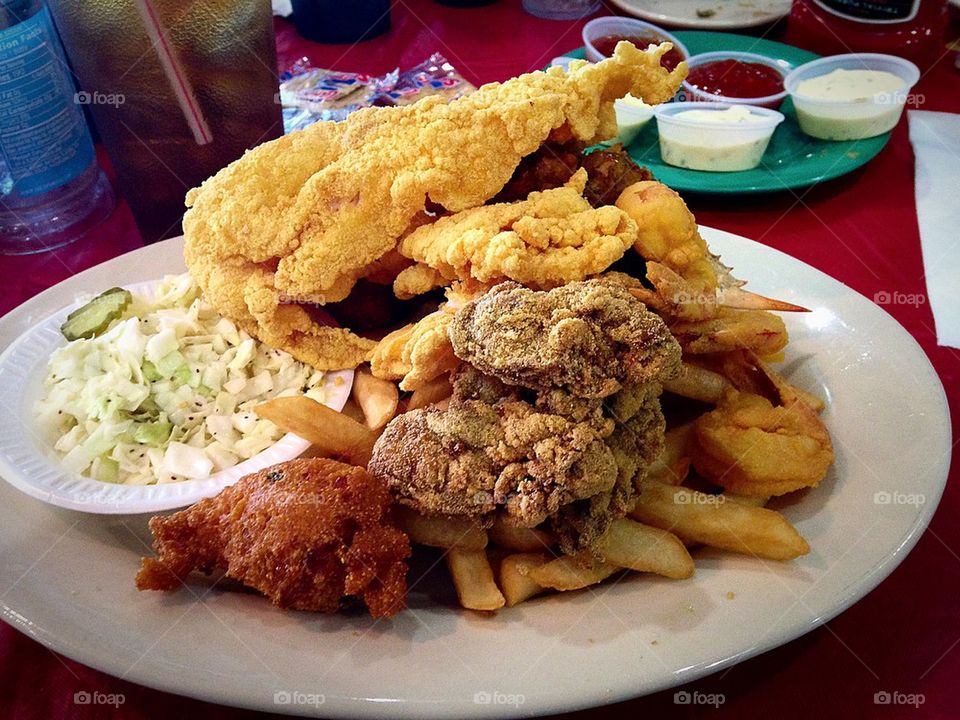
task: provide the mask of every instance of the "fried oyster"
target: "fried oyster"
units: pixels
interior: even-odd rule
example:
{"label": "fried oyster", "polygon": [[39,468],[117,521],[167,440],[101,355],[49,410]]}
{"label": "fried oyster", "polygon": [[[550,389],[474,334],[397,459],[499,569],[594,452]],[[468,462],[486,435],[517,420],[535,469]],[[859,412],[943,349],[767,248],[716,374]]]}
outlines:
{"label": "fried oyster", "polygon": [[463,362],[454,375],[454,392],[447,408],[430,407],[405,413],[392,421],[376,444],[369,471],[385,480],[398,500],[422,513],[470,516],[489,522],[497,514],[522,527],[546,526],[558,537],[561,549],[570,554],[590,546],[604,531],[612,519],[623,515],[632,497],[635,479],[662,448],[664,424],[658,401],[662,382],[677,372],[681,352],[662,322],[613,278],[573,283],[551,291],[533,291],[508,282],[458,309],[449,328],[455,351]]}
{"label": "fried oyster", "polygon": [[[626,42],[619,44],[612,58],[594,65],[575,61],[566,73],[559,67],[484,86],[474,93],[449,104],[435,96],[406,107],[362,109],[340,124],[322,122],[255,148],[186,195],[189,209],[184,217],[185,259],[210,303],[257,338],[321,369],[348,368],[368,359],[375,344],[348,331],[320,323],[311,307],[344,300],[360,277],[382,270],[380,260],[394,250],[403,236],[431,219],[429,213],[455,213],[478,207],[498,195],[522,160],[548,141],[594,143],[617,133],[612,101],[629,92],[653,104],[671,98],[685,74],[685,65],[668,74],[658,63],[667,46],[641,51]],[[420,273],[414,286],[421,289],[429,278]]]}

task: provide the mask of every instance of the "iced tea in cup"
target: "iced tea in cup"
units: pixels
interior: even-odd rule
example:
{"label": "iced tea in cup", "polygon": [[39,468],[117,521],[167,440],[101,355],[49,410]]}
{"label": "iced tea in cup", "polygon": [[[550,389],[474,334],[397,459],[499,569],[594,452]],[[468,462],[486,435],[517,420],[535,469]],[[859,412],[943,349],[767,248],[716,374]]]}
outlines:
{"label": "iced tea in cup", "polygon": [[80,87],[76,102],[88,104],[99,132],[117,172],[121,192],[129,202],[142,237],[148,243],[179,234],[186,192],[251,148],[282,134],[271,4],[265,0],[59,0],[50,6]]}

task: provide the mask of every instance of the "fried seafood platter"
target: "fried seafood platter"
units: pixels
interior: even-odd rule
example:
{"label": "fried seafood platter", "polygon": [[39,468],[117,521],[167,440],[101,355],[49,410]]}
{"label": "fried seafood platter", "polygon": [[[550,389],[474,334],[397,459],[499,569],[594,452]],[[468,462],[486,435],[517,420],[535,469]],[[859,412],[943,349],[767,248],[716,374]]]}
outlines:
{"label": "fried seafood platter", "polygon": [[448,105],[435,96],[406,107],[361,110],[342,123],[321,123],[256,148],[187,195],[186,263],[210,304],[252,336],[319,370],[357,368],[352,400],[338,413],[302,394],[275,398],[255,407],[257,415],[312,442],[310,456],[268,468],[185,510],[151,521],[157,557],[145,559],[136,583],[142,589],[175,590],[194,571],[221,571],[283,607],[330,612],[360,602],[377,618],[403,609],[411,546],[440,547],[462,607],[491,612],[543,593],[583,589],[626,569],[680,580],[694,575],[694,549],[700,545],[786,562],[810,551],[806,541],[780,512],[764,507],[771,498],[817,486],[834,461],[831,437],[820,416],[825,403],[775,371],[789,340],[779,312],[804,312],[804,308],[750,293],[704,242],[684,201],[618,148],[590,150],[617,133],[612,102],[629,92],[651,104],[671,99],[687,71],[684,63],[669,73],[658,63],[668,44],[642,51],[622,41],[611,58],[595,65],[579,62],[489,85]]}

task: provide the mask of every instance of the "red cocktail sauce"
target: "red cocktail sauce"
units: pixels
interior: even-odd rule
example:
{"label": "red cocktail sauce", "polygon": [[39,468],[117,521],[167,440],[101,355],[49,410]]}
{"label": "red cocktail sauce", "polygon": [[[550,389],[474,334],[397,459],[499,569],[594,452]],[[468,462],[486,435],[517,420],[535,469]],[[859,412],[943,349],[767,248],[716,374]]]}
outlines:
{"label": "red cocktail sauce", "polygon": [[783,91],[783,79],[780,73],[773,68],[763,64],[746,62],[733,59],[727,59],[707,63],[690,69],[686,82],[706,93],[733,98],[758,98],[777,94]]}
{"label": "red cocktail sauce", "polygon": [[[642,50],[646,49],[650,44],[657,45],[663,42],[670,42],[666,38],[652,33],[642,33],[627,35],[611,35],[603,36],[591,42],[595,49],[606,58],[612,56],[617,43],[621,41],[629,41]],[[661,65],[668,70],[672,70],[686,58],[674,47],[661,57]]]}

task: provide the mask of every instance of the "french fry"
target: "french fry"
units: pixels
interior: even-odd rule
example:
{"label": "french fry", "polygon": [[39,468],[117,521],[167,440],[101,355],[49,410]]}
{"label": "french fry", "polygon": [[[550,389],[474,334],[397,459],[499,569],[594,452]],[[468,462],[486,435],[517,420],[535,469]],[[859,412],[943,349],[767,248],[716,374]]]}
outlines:
{"label": "french fry", "polygon": [[664,465],[657,461],[651,464],[646,475],[641,476],[639,481],[641,485],[648,480],[674,486],[683,484],[689,473],[691,466],[691,462],[690,458],[680,458],[668,466]]}
{"label": "french fry", "polygon": [[396,383],[375,377],[367,371],[358,370],[355,374],[351,397],[362,409],[367,427],[373,430],[378,430],[385,426],[396,414],[399,400],[399,392]]}
{"label": "french fry", "polygon": [[525,528],[512,525],[508,523],[501,518],[497,518],[488,532],[492,542],[497,545],[519,553],[529,553],[542,552],[550,548],[554,543],[554,539],[549,533],[533,528]]}
{"label": "french fry", "polygon": [[675,378],[664,383],[664,390],[680,396],[709,403],[717,403],[725,391],[732,387],[730,381],[719,373],[688,363],[681,363],[681,373]]}
{"label": "french fry", "polygon": [[362,424],[306,396],[278,397],[254,407],[257,415],[273,422],[282,429],[300,436],[314,444],[323,456],[340,458],[366,468],[378,435]]}
{"label": "french fry", "polygon": [[741,505],[753,507],[763,507],[769,502],[770,498],[765,496],[746,496],[727,493],[723,493],[722,496],[727,500]]}
{"label": "french fry", "polygon": [[694,572],[694,563],[683,543],[674,535],[668,531],[652,527],[624,518],[612,520],[611,525],[598,542],[597,549],[609,564],[643,572],[650,572],[671,578],[680,579],[691,577]]}
{"label": "french fry", "polygon": [[722,495],[716,496],[698,492],[685,487],[675,487],[651,482],[644,486],[630,515],[641,522],[670,531],[686,543],[700,543],[719,548],[776,560],[790,560],[809,552],[809,545],[783,515],[772,510],[730,502]]}
{"label": "french fry", "polygon": [[487,545],[487,533],[476,523],[465,518],[457,518],[446,516],[424,516],[408,507],[398,506],[396,510],[397,522],[410,538],[412,542],[433,547],[446,548],[456,547],[467,550],[483,550]]}
{"label": "french fry", "polygon": [[365,417],[362,410],[359,406],[352,398],[348,398],[340,412],[361,424],[365,424]]}
{"label": "french fry", "polygon": [[452,386],[450,382],[449,375],[443,375],[426,383],[415,390],[410,397],[407,408],[409,410],[413,410],[428,406],[449,398],[452,393]]}
{"label": "french fry", "polygon": [[529,574],[531,568],[538,567],[549,561],[549,556],[535,553],[516,553],[503,558],[500,564],[499,584],[508,607],[512,607],[527,599],[545,590],[545,588],[533,580]]}
{"label": "french fry", "polygon": [[461,605],[467,609],[487,611],[494,611],[503,607],[505,603],[505,598],[495,583],[492,569],[484,550],[468,550],[455,547],[448,550],[445,556]]}
{"label": "french fry", "polygon": [[594,560],[591,555],[587,554],[582,556],[574,556],[566,555],[550,561],[540,566],[529,568],[528,575],[532,580],[541,586],[563,591],[575,590],[599,583],[620,569],[615,565]]}
{"label": "french fry", "polygon": [[654,462],[648,467],[646,477],[670,485],[680,485],[688,474],[690,466],[689,452],[691,440],[693,436],[693,423],[688,423],[671,429],[665,433],[664,449]]}

